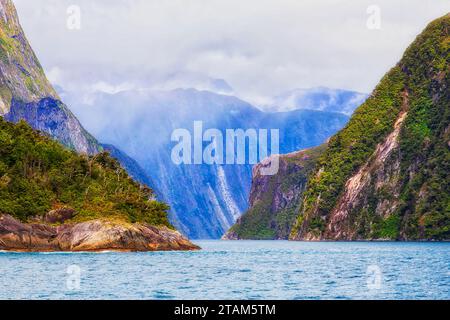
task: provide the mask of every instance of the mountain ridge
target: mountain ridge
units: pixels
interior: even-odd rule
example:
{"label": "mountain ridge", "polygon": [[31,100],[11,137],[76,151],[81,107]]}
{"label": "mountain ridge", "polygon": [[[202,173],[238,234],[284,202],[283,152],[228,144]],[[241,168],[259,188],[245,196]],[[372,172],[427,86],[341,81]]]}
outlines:
{"label": "mountain ridge", "polygon": [[[113,159],[85,129],[60,99],[47,79],[20,26],[16,11],[11,0],[0,0],[0,250],[33,252],[38,251],[98,251],[107,250],[126,251],[193,250],[199,249],[172,227],[167,218],[167,205],[155,200],[151,189],[133,180],[121,166],[117,160]],[[113,150],[133,172],[139,173],[139,169],[125,154]]]}
{"label": "mountain ridge", "polygon": [[[385,75],[371,95],[355,112],[346,126],[329,139],[327,147],[317,154],[308,170],[301,167],[281,165],[279,174],[273,177],[262,177],[254,173],[253,178],[250,208],[226,234],[224,239],[286,239],[285,232],[280,232],[277,221],[285,208],[293,208],[294,223],[285,229],[290,230],[289,239],[305,241],[376,240],[450,240],[450,95],[449,85],[450,39],[450,13],[429,24],[408,48],[399,63]],[[281,155],[281,163],[285,162],[289,155]],[[290,155],[302,155],[301,151]]]}
{"label": "mountain ridge", "polygon": [[[226,233],[221,239],[225,240],[287,240],[299,209],[302,195],[307,185],[307,178],[309,174],[314,168],[318,157],[324,152],[326,145],[316,147],[287,154],[272,156],[254,166],[252,173],[252,184],[249,199],[249,208]],[[277,174],[270,176],[261,174],[261,170],[270,165],[278,156],[279,170]]]}
{"label": "mountain ridge", "polygon": [[248,206],[248,195],[250,191],[252,165],[175,165],[171,158],[171,150],[176,144],[170,140],[173,130],[181,128],[193,133],[194,121],[202,121],[204,130],[211,128],[219,129],[224,134],[226,129],[280,129],[280,152],[284,153],[321,144],[332,134],[345,125],[349,117],[342,114],[305,110],[298,110],[287,112],[267,113],[236,97],[192,89],[179,89],[171,91],[131,91],[114,94],[100,93],[96,96],[91,97],[89,106],[83,104],[69,93],[65,92],[65,97],[73,107],[76,115],[81,119],[88,129],[103,141],[110,143],[120,148],[137,161],[147,174],[153,177],[154,187],[171,207],[171,221],[174,225],[192,238],[220,238]]}
{"label": "mountain ridge", "polygon": [[49,134],[67,146],[83,153],[93,154],[102,150],[95,138],[87,132],[68,108],[64,104],[48,80],[41,65],[29,43],[21,27],[14,4],[11,0],[0,0],[0,115],[9,121],[16,122],[22,119],[26,121],[35,128]]}

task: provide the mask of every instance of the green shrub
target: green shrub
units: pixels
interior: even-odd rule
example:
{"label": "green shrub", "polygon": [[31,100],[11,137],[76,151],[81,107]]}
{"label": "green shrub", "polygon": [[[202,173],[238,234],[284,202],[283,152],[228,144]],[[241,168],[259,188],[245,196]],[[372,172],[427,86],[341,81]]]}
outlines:
{"label": "green shrub", "polygon": [[60,144],[32,129],[23,121],[16,124],[9,123],[0,118],[0,213],[10,214],[24,221],[32,217],[45,215],[49,210],[64,206],[72,207],[77,213],[73,221],[83,221],[101,218],[115,219],[127,222],[145,222],[155,225],[163,225],[170,226],[167,217],[168,205],[152,200],[153,196],[152,190],[133,181],[115,159],[111,157],[106,153],[100,153],[94,156],[79,155],[73,151],[67,149]]}

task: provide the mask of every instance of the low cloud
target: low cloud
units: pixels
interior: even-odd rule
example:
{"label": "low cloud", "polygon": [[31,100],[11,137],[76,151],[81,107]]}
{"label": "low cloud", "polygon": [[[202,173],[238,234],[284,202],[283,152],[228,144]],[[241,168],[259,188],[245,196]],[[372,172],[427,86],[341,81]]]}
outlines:
{"label": "low cloud", "polygon": [[[407,46],[429,21],[450,11],[449,1],[401,0],[397,1],[379,0],[377,4],[381,11],[381,30],[369,30],[366,25],[368,15],[366,10],[374,1],[296,0],[119,0],[15,0],[22,24],[37,54],[53,83],[72,90],[87,91],[94,89],[114,91],[121,88],[160,87],[180,82],[187,86],[201,83],[200,79],[224,79],[234,90],[237,95],[252,102],[264,104],[270,97],[291,89],[323,86],[369,92],[385,72],[398,61]],[[77,5],[81,10],[81,30],[67,29],[67,7]]]}

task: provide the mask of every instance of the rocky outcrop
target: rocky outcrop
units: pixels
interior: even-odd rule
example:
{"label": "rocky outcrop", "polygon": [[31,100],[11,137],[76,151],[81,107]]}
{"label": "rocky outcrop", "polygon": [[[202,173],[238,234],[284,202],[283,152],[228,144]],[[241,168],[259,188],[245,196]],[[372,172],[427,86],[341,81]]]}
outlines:
{"label": "rocky outcrop", "polygon": [[56,226],[42,223],[23,223],[8,215],[0,215],[0,250],[25,252],[84,251],[90,252],[105,251],[159,251],[182,250],[196,250],[200,248],[190,242],[178,232],[166,227],[157,227],[146,224],[138,223],[133,224],[127,223],[99,220],[77,223],[67,223]]}
{"label": "rocky outcrop", "polygon": [[[301,197],[306,187],[307,177],[312,170],[318,157],[324,151],[325,145],[280,156],[271,156],[255,166],[252,173],[252,185],[249,200],[250,206],[249,210],[240,217],[236,223],[221,239],[225,240],[256,239],[288,239],[291,227],[300,208],[299,208]],[[265,167],[271,166],[271,162],[274,161],[274,157],[277,157],[279,162],[279,172],[275,175],[266,175],[260,174]]]}
{"label": "rocky outcrop", "polygon": [[69,220],[75,216],[76,212],[74,209],[67,207],[63,207],[61,208],[49,211],[44,217],[44,222],[52,224],[57,223],[63,223],[68,220]]}

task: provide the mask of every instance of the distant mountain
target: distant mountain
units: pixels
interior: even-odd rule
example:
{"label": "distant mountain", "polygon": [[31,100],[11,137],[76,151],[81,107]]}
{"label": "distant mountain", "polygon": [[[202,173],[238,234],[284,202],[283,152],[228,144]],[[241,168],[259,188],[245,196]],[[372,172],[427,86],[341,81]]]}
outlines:
{"label": "distant mountain", "polygon": [[223,79],[213,78],[201,73],[195,72],[184,72],[177,72],[167,75],[158,77],[150,80],[146,79],[145,84],[146,87],[154,91],[170,91],[178,89],[195,89],[201,91],[207,91],[219,94],[231,95],[235,95],[234,89],[232,87],[228,82]]}
{"label": "distant mountain", "polygon": [[273,102],[268,106],[271,110],[282,111],[286,111],[298,109],[306,109],[319,111],[336,112],[342,113],[349,115],[367,99],[368,95],[363,93],[339,89],[332,89],[324,87],[315,87],[317,88],[303,89],[295,89],[279,95],[273,98]]}
{"label": "distant mountain", "polygon": [[43,131],[79,152],[92,154],[100,150],[96,141],[81,125],[68,108],[64,105],[47,79],[40,64],[28,42],[20,25],[15,8],[11,0],[0,0],[0,115],[11,122],[17,122],[21,119],[26,120],[33,128]]}
{"label": "distant mountain", "polygon": [[421,239],[450,240],[450,36],[450,13],[429,24],[409,47],[399,63],[386,74],[366,102],[356,110],[347,126],[336,135],[331,138],[327,149],[319,159],[315,171],[311,173],[298,218],[291,234],[293,240],[347,240],[372,239],[417,240]]}
{"label": "distant mountain", "polygon": [[280,129],[280,152],[288,152],[320,144],[346,124],[348,118],[343,114],[302,110],[283,113],[266,113],[235,97],[191,89],[179,89],[170,91],[127,91],[115,94],[98,93],[90,97],[89,104],[85,104],[74,94],[66,93],[65,97],[73,107],[74,111],[90,131],[107,143],[115,145],[133,158],[153,180],[155,189],[171,207],[170,218],[174,225],[192,238],[220,238],[224,233],[248,207],[248,195],[250,191],[252,165],[177,165],[172,162],[171,152],[175,144],[171,140],[172,131],[179,128],[187,129],[192,133],[194,121],[201,120],[205,129],[216,128],[223,132],[227,129],[270,128]]}

